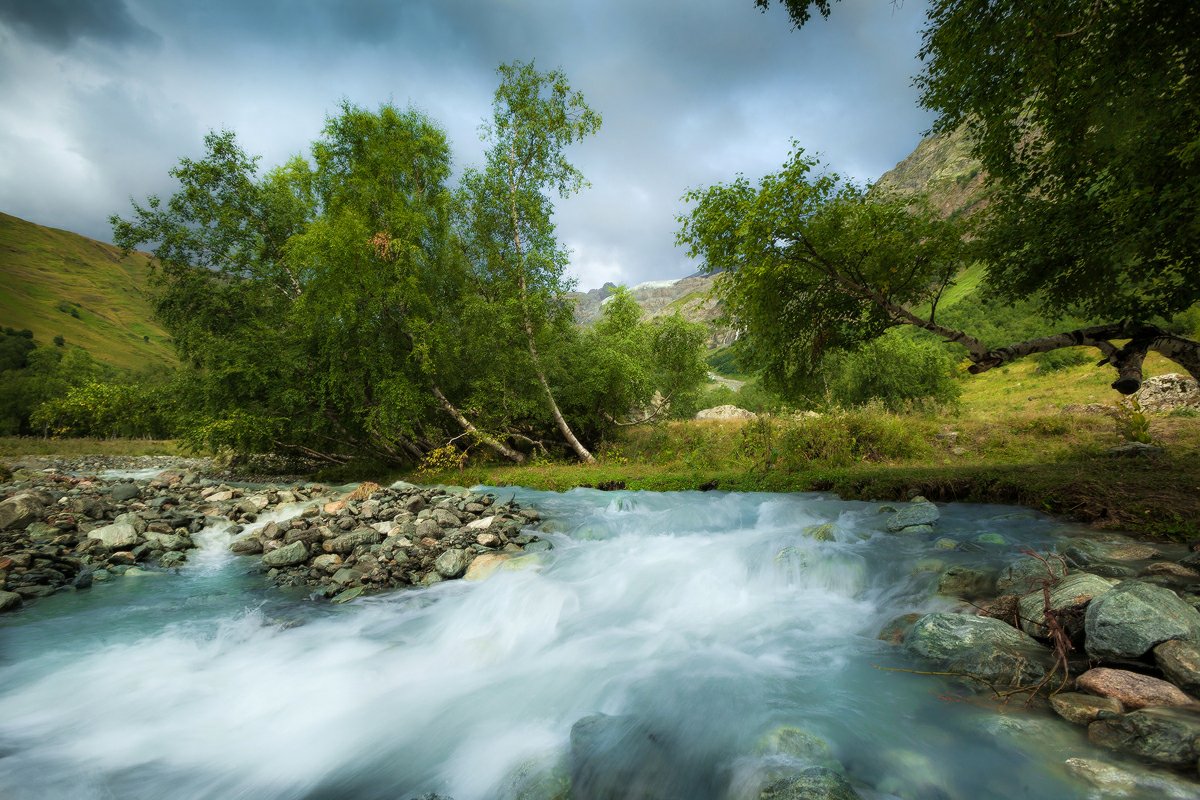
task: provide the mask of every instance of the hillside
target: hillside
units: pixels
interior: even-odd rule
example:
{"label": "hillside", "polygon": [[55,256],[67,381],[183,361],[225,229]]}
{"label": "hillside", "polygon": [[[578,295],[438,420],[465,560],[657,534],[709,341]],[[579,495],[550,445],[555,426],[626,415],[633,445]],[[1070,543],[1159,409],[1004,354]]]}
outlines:
{"label": "hillside", "polygon": [[971,213],[984,205],[984,174],[979,163],[970,155],[970,144],[962,128],[949,134],[930,136],[922,140],[914,151],[892,169],[882,175],[874,185],[876,189],[889,190],[902,195],[910,195],[922,192],[926,194],[935,208],[944,216],[959,213]]}
{"label": "hillside", "polygon": [[[684,318],[694,322],[713,323],[721,313],[718,301],[709,296],[716,276],[691,275],[680,279],[647,282],[630,287],[630,292],[643,311],[643,318],[650,319],[680,313]],[[585,292],[574,292],[569,295],[575,302],[575,318],[580,324],[587,325],[596,321],[601,315],[604,301],[610,296],[616,287],[608,282],[601,288]],[[737,337],[732,330],[710,325],[709,348],[715,348],[729,344]]]}
{"label": "hillside", "polygon": [[145,292],[149,276],[148,257],[138,252],[124,258],[118,248],[71,232],[44,227],[0,212],[0,325],[32,330],[38,343],[46,344],[61,334],[68,344],[85,348],[97,359],[121,368],[134,369],[176,363],[167,333],[152,319],[151,307]]}

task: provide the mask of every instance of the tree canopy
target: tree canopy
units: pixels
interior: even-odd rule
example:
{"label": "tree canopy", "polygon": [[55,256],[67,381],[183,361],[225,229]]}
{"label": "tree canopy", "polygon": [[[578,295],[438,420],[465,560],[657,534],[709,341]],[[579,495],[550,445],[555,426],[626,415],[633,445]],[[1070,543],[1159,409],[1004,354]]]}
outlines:
{"label": "tree canopy", "polygon": [[[297,454],[338,463],[363,454],[382,460],[419,460],[450,445],[466,450],[482,447],[515,461],[564,445],[582,458],[592,458],[582,439],[596,443],[621,419],[648,406],[655,392],[688,394],[703,378],[701,335],[680,320],[651,324],[626,315],[581,332],[573,320],[564,271],[569,256],[554,237],[552,194],[565,196],[583,187],[583,178],[564,156],[566,147],[599,127],[599,119],[558,70],[544,73],[519,62],[499,68],[500,84],[486,132],[490,147],[483,167],[467,169],[458,187],[451,184],[451,152],[443,129],[421,112],[386,104],[373,111],[344,102],[307,153],[263,173],[229,130],[208,135],[203,158],[184,158],[171,173],[180,186],[170,198],[134,202],[131,218],[111,217],[116,242],[126,250],[148,245],[154,254],[156,314],[174,337],[185,367],[184,437],[194,443]],[[87,405],[80,395],[61,405],[57,418],[68,421]],[[612,371],[615,361],[638,368]]]}
{"label": "tree canopy", "polygon": [[[938,329],[896,309],[913,305],[891,293],[890,283],[867,282],[877,295],[873,302],[891,322],[919,324],[967,347],[976,373],[1025,355],[1078,345],[1094,346],[1119,373],[1113,387],[1126,394],[1140,387],[1142,359],[1156,350],[1200,378],[1200,343],[1163,329],[1159,322],[1200,302],[1200,55],[1194,33],[1200,28],[1200,5],[1164,0],[936,0],[930,5],[920,55],[925,67],[916,80],[923,105],[939,113],[936,132],[964,128],[987,175],[988,204],[976,221],[974,247],[987,269],[986,293],[995,302],[1035,301],[1047,324],[1068,315],[1098,320],[1099,324],[990,349],[963,331]],[[705,210],[697,209],[682,234],[698,253],[712,255],[711,238],[700,235],[695,221],[712,214],[713,197],[692,194]],[[823,0],[783,0],[794,27],[802,27],[816,13],[828,17],[832,4]],[[868,251],[887,253],[887,230],[881,239],[863,238],[861,228],[848,239]],[[815,331],[794,334],[791,340],[828,339],[836,330],[819,315]],[[850,324],[864,336],[878,331],[877,319],[866,315]],[[866,296],[859,287],[838,281],[846,302]],[[759,240],[792,236],[787,223],[781,225]],[[730,286],[755,283],[754,272],[730,278]],[[816,221],[803,215],[792,217],[809,228]],[[734,300],[748,288],[730,288]],[[770,6],[769,0],[755,0],[760,10]],[[926,292],[942,284],[931,277]]]}

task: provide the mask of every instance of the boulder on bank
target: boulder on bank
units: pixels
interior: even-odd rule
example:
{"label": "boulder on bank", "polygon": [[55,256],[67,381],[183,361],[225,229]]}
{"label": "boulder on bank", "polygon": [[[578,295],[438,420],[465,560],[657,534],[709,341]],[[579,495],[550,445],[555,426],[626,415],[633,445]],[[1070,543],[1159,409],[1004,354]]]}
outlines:
{"label": "boulder on bank", "polygon": [[1194,696],[1200,696],[1200,644],[1179,640],[1171,640],[1156,646],[1153,651],[1156,664],[1168,679],[1182,690]]}
{"label": "boulder on bank", "polygon": [[1123,670],[1107,668],[1093,668],[1079,676],[1076,681],[1077,687],[1092,694],[1116,700],[1129,709],[1138,709],[1159,706],[1179,706],[1192,704],[1196,701],[1171,683],[1150,676]]}
{"label": "boulder on bank", "polygon": [[[1070,573],[1048,589],[1050,609],[1069,634],[1077,634],[1082,627],[1082,614],[1085,607],[1096,598],[1108,593],[1116,585],[1117,581],[1098,577],[1087,573]],[[1021,598],[1018,605],[1022,628],[1028,633],[1037,637],[1046,637],[1051,634],[1046,626],[1046,595],[1041,589],[1030,592]]]}
{"label": "boulder on bank", "polygon": [[1088,739],[1103,748],[1124,752],[1166,766],[1195,770],[1200,756],[1200,712],[1190,708],[1154,707],[1119,715],[1103,715],[1088,726]]}
{"label": "boulder on bank", "polygon": [[1162,413],[1182,408],[1191,408],[1200,409],[1200,387],[1195,379],[1176,373],[1169,373],[1145,379],[1135,396],[1142,410],[1152,413]]}
{"label": "boulder on bank", "polygon": [[15,529],[23,529],[32,523],[41,519],[45,513],[45,509],[41,501],[33,495],[28,493],[21,493],[8,498],[0,503],[0,530]]}
{"label": "boulder on bank", "polygon": [[701,410],[695,415],[695,419],[700,420],[723,420],[746,419],[755,419],[758,415],[754,412],[729,404],[727,404]]}
{"label": "boulder on bank", "polygon": [[1125,580],[1089,604],[1085,617],[1086,653],[1097,659],[1136,659],[1144,655],[1157,645],[1172,639],[1181,639],[1194,642],[1200,641],[1200,612],[1182,600],[1171,590],[1136,580]]}
{"label": "boulder on bank", "polygon": [[[932,526],[940,517],[940,513],[934,504],[923,498],[915,498],[912,502],[896,511],[887,521],[886,527],[889,532],[910,532],[923,526]],[[925,532],[923,528],[918,532]]]}
{"label": "boulder on bank", "polygon": [[1026,634],[997,619],[940,612],[924,615],[913,627],[904,640],[905,649],[932,663],[936,669],[976,679],[996,688],[1003,687],[1031,686],[1044,679],[1051,662],[1050,652]]}

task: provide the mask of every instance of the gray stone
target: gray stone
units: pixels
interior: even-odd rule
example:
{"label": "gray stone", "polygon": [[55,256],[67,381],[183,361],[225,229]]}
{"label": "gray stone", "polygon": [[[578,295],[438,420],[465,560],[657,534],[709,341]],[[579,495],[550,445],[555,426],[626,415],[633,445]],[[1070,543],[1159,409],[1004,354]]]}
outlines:
{"label": "gray stone", "polygon": [[91,530],[88,534],[88,538],[100,540],[106,548],[116,550],[130,548],[137,545],[139,538],[139,534],[133,525],[126,523],[115,523]]}
{"label": "gray stone", "polygon": [[29,494],[17,494],[0,503],[0,530],[11,529],[22,530],[31,523],[40,519],[45,512],[44,506],[37,498]]}
{"label": "gray stone", "polygon": [[686,785],[686,777],[677,769],[669,738],[653,730],[634,717],[597,714],[579,719],[570,730],[571,800],[621,800],[626,797],[641,800],[662,800],[695,796]]}
{"label": "gray stone", "polygon": [[1200,644],[1179,640],[1171,640],[1156,646],[1153,650],[1155,661],[1166,678],[1184,691],[1194,696],[1200,697]]}
{"label": "gray stone", "polygon": [[436,539],[440,538],[443,534],[442,528],[436,521],[431,518],[417,520],[414,527],[414,535],[418,538],[431,538]]}
{"label": "gray stone", "polygon": [[940,513],[935,505],[927,501],[925,502],[913,502],[899,509],[886,523],[887,531],[898,532],[906,528],[918,525],[931,525],[939,519]]}
{"label": "gray stone", "polygon": [[1085,618],[1086,650],[1093,658],[1139,658],[1160,643],[1173,639],[1200,640],[1200,613],[1168,589],[1135,580],[1126,580],[1089,604]]}
{"label": "gray stone", "polygon": [[21,595],[17,593],[8,591],[0,591],[0,612],[8,611],[20,607],[23,601]]}
{"label": "gray stone", "polygon": [[339,554],[322,554],[315,557],[312,561],[312,567],[328,572],[334,571],[344,562]]}
{"label": "gray stone", "polygon": [[331,539],[327,542],[328,548],[332,552],[348,556],[357,546],[377,544],[384,539],[384,535],[373,528],[361,528]]}
{"label": "gray stone", "polygon": [[1135,395],[1142,410],[1148,413],[1161,413],[1180,408],[1200,408],[1200,387],[1196,380],[1178,373],[1169,373],[1162,375],[1146,378]]}
{"label": "gray stone", "polygon": [[458,515],[449,509],[441,508],[434,508],[430,516],[440,527],[457,527],[461,524],[461,520]]}
{"label": "gray stone", "polygon": [[1058,715],[1070,722],[1079,725],[1086,725],[1097,719],[1101,712],[1116,713],[1122,713],[1125,707],[1116,699],[1075,692],[1063,692],[1053,695],[1050,699],[1051,706]]}
{"label": "gray stone", "polygon": [[947,613],[930,613],[921,618],[905,638],[905,649],[933,663],[938,670],[971,676],[994,686],[1023,686],[1035,684],[1044,677],[1050,662],[1050,652],[1026,634],[996,619]]}
{"label": "gray stone", "polygon": [[1121,715],[1103,715],[1088,726],[1088,737],[1093,743],[1105,748],[1127,753],[1166,766],[1195,769],[1200,755],[1200,712],[1186,708],[1168,707],[1153,707]]}
{"label": "gray stone", "polygon": [[435,562],[435,568],[442,577],[450,579],[460,577],[467,570],[473,555],[464,549],[452,548],[439,555]]}
{"label": "gray stone", "polygon": [[1099,790],[1104,800],[1154,798],[1158,800],[1196,800],[1198,792],[1195,783],[1172,775],[1126,765],[1119,766],[1089,759],[1071,758],[1064,763],[1072,774]]}
{"label": "gray stone", "polygon": [[997,580],[997,589],[999,593],[1025,594],[1036,589],[1040,589],[1043,583],[1048,580],[1056,580],[1066,575],[1066,567],[1060,559],[1052,556],[1047,558],[1045,563],[1035,558],[1026,556],[1014,561],[1002,571]]}
{"label": "gray stone", "polygon": [[140,489],[137,485],[130,483],[123,483],[113,486],[110,492],[110,496],[114,502],[126,502],[140,496]]}
{"label": "gray stone", "polygon": [[[1080,610],[1094,599],[1111,591],[1116,581],[1095,576],[1088,573],[1070,573],[1049,589],[1050,608],[1061,620],[1064,615]],[[1045,625],[1045,598],[1041,589],[1024,595],[1019,602],[1019,609],[1022,628],[1029,634],[1039,637],[1049,636],[1049,631]],[[1072,626],[1067,626],[1070,632]]]}
{"label": "gray stone", "polygon": [[955,565],[944,570],[939,578],[937,590],[939,594],[970,600],[974,600],[992,595],[995,589],[995,580],[992,573],[960,565]]}
{"label": "gray stone", "polygon": [[140,534],[144,534],[148,527],[147,521],[138,514],[134,512],[125,512],[115,517],[112,524],[126,524],[130,525]]}
{"label": "gray stone", "polygon": [[362,578],[362,573],[354,569],[344,567],[337,570],[332,577],[333,582],[342,585],[354,584],[360,582]]}
{"label": "gray stone", "polygon": [[177,551],[166,552],[161,558],[160,563],[163,568],[174,568],[180,566],[186,561],[186,557],[184,553]]}
{"label": "gray stone", "polygon": [[861,800],[860,796],[841,773],[825,767],[811,767],[791,776],[774,781],[764,788],[759,795],[759,800]]}
{"label": "gray stone", "polygon": [[528,553],[545,552],[552,550],[553,546],[551,542],[543,539],[539,539],[524,546],[524,551]]}
{"label": "gray stone", "polygon": [[270,567],[289,567],[303,563],[309,559],[309,550],[304,541],[295,541],[265,554],[262,559],[263,566]]}
{"label": "gray stone", "polygon": [[258,539],[258,536],[246,536],[245,539],[234,540],[228,551],[241,555],[257,555],[263,552],[263,540]]}

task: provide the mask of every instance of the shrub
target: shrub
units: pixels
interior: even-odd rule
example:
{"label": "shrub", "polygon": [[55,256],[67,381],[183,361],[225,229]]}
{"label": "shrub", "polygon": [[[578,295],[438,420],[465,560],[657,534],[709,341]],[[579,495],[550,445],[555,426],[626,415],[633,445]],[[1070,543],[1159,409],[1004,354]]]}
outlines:
{"label": "shrub", "polygon": [[912,332],[895,328],[854,351],[831,354],[826,363],[827,382],[830,398],[837,404],[848,407],[878,401],[891,411],[909,407],[915,402],[954,403],[962,392],[956,377],[955,361],[939,344],[914,336]]}
{"label": "shrub", "polygon": [[1095,359],[1087,350],[1076,348],[1065,348],[1035,355],[1036,367],[1035,372],[1041,376],[1073,367],[1092,363]]}

